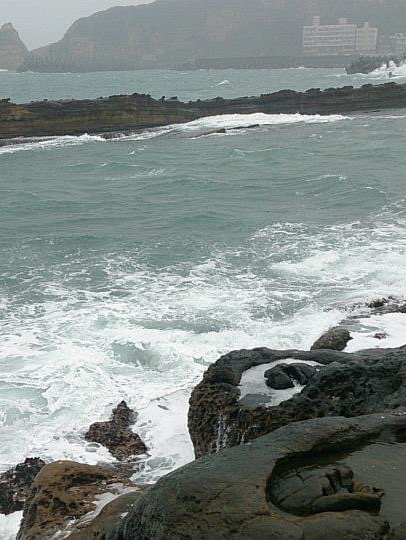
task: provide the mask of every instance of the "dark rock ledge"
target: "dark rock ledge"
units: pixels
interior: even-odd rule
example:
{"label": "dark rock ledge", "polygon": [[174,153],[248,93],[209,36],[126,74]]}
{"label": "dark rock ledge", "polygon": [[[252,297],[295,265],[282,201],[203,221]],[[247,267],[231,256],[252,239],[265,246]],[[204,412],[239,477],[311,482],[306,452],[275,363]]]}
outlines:
{"label": "dark rock ledge", "polygon": [[[394,413],[371,415],[348,419],[340,417],[317,419],[292,424],[247,444],[241,445],[198,460],[166,476],[135,502],[134,506],[120,528],[119,540],[224,540],[228,539],[251,540],[343,540],[387,540],[392,525],[392,538],[401,538],[402,524],[406,517],[402,509],[406,501],[406,492],[391,493],[391,486],[396,485],[399,473],[403,482],[406,477],[404,462],[405,444],[400,442],[406,433],[406,411]],[[386,469],[395,468],[390,479],[388,475],[378,480],[385,485],[374,486],[374,470],[386,464]],[[398,451],[397,458],[387,468],[387,461],[393,459],[394,447]],[[391,510],[393,501],[398,507],[398,511],[392,514]],[[384,506],[387,496],[390,504]],[[402,473],[397,469],[401,463]],[[376,447],[381,451],[376,456]]]}
{"label": "dark rock ledge", "polygon": [[[277,351],[265,348],[232,352],[222,357],[207,370],[202,380],[193,391],[190,401],[188,425],[197,458],[217,452],[223,448],[233,446],[250,441],[291,423],[314,418],[330,416],[353,417],[370,413],[396,409],[406,405],[406,346],[396,349],[374,349],[351,353],[328,350],[296,351]],[[239,386],[243,373],[250,368],[266,364],[271,368],[273,363],[286,359],[317,362],[323,366],[310,380],[301,393],[276,406],[249,406],[240,401],[240,391]]]}
{"label": "dark rock ledge", "polygon": [[351,86],[341,88],[311,89],[305,92],[286,90],[254,97],[244,97],[233,99],[216,98],[191,102],[181,102],[176,98],[157,100],[146,94],[119,95],[106,98],[79,100],[46,101],[17,104],[7,99],[0,100],[0,139],[7,140],[23,137],[44,137],[56,135],[74,135],[86,133],[116,133],[186,122],[209,116],[224,114],[242,114],[259,113],[278,114],[283,113],[322,114],[336,114],[406,107],[406,84],[387,83],[382,85],[367,84],[358,89]]}

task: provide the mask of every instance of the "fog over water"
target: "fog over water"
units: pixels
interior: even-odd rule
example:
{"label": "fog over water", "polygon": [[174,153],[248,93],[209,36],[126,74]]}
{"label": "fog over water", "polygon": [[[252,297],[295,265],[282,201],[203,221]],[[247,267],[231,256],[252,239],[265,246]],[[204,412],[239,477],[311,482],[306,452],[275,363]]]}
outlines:
{"label": "fog over water", "polygon": [[25,0],[1,0],[0,11],[0,25],[7,22],[12,22],[29,49],[36,48],[57,41],[62,38],[69,26],[78,18],[88,16],[98,11],[119,5],[124,6],[150,3],[150,0]]}

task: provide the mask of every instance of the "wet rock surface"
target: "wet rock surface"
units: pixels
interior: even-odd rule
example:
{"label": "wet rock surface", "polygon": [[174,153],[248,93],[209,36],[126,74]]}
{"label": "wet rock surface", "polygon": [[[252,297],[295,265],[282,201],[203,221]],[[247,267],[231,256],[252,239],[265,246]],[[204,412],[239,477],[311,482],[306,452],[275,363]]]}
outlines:
{"label": "wet rock surface", "polygon": [[316,372],[316,368],[307,364],[300,363],[296,364],[279,364],[273,368],[265,372],[264,376],[266,380],[266,384],[271,388],[278,390],[292,388],[297,384],[302,386],[306,385]]}
{"label": "wet rock surface", "polygon": [[[92,529],[85,530],[92,525],[99,507],[121,495],[141,491],[133,483],[113,469],[76,463],[68,461],[59,461],[44,467],[33,482],[29,497],[24,508],[23,518],[17,540],[46,540],[59,532],[63,538],[71,538],[71,534],[81,532],[83,540],[94,537],[86,534]],[[117,514],[115,519],[120,518]]]}
{"label": "wet rock surface", "polygon": [[311,348],[311,350],[328,349],[340,351],[344,350],[347,344],[352,338],[349,331],[347,329],[340,327],[336,327],[338,328],[333,328],[324,334],[315,342]]}
{"label": "wet rock surface", "polygon": [[[344,463],[347,455],[356,454],[359,449],[369,450],[369,445],[390,440],[389,448],[396,443],[400,434],[406,435],[406,412],[385,414],[371,415],[348,419],[340,417],[316,419],[292,424],[281,428],[248,444],[244,444],[200,459],[168,475],[137,500],[120,530],[122,540],[207,539],[240,539],[261,540],[268,538],[307,540],[325,540],[328,530],[328,539],[387,539],[392,524],[383,512],[379,513],[383,493],[370,487],[368,482],[358,480],[358,470],[336,462],[338,447]],[[385,446],[375,466],[386,462]],[[401,506],[406,500],[404,493],[398,502]],[[390,485],[385,485],[385,493],[390,490]]]}
{"label": "wet rock surface", "polygon": [[[188,420],[189,430],[197,457],[216,452],[223,448],[247,442],[293,422],[319,417],[338,416],[354,417],[365,414],[396,409],[406,405],[406,347],[392,349],[373,349],[352,353],[329,350],[295,351],[277,351],[265,348],[250,350],[235,351],[222,357],[207,370],[202,380],[192,392]],[[272,369],[272,364],[284,359],[316,362],[323,365],[301,392],[279,405],[250,407],[240,403],[240,381],[245,370],[268,363]]]}
{"label": "wet rock surface", "polygon": [[128,407],[125,401],[123,401],[113,410],[111,420],[104,422],[97,422],[91,425],[88,431],[85,435],[86,440],[100,444],[106,447],[115,458],[120,461],[131,459],[133,457],[146,453],[147,447],[138,435],[131,430],[130,426],[136,422],[137,414]]}
{"label": "wet rock surface", "polygon": [[28,496],[32,484],[37,475],[45,465],[45,462],[38,458],[27,458],[24,462],[0,475],[0,513],[6,515],[17,511],[21,511]]}

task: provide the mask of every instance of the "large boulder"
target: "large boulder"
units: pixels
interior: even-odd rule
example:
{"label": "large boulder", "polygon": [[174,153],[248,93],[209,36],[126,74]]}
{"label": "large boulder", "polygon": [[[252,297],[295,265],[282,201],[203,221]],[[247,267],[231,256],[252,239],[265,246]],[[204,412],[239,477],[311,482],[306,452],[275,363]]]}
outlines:
{"label": "large boulder", "polygon": [[147,448],[140,437],[130,429],[130,426],[136,422],[137,414],[128,407],[124,400],[112,411],[112,416],[110,421],[102,422],[97,422],[91,425],[88,431],[85,435],[86,440],[98,443],[106,447],[115,458],[120,461],[127,460],[133,457],[143,454],[147,452]]}
{"label": "large boulder", "polygon": [[97,466],[86,465],[68,461],[58,461],[44,467],[33,482],[30,494],[25,506],[21,525],[17,538],[19,540],[46,540],[53,537],[56,533],[61,534],[63,538],[70,538],[70,535],[81,533],[83,540],[85,540],[88,532],[87,528],[92,526],[93,520],[105,505],[120,496],[129,493],[139,493],[141,488],[113,469]]}
{"label": "large boulder", "polygon": [[[406,405],[406,346],[396,349],[373,349],[352,354],[330,350],[296,351],[277,351],[265,348],[232,352],[222,357],[208,369],[191,395],[188,422],[191,437],[197,457],[216,452],[223,448],[247,442],[293,422],[325,416],[341,416],[352,417],[370,413],[395,409]],[[241,399],[240,381],[245,371],[265,364],[271,368],[283,359],[293,359],[306,362],[316,362],[322,366],[300,393],[274,407],[272,404],[251,406]]]}
{"label": "large boulder", "polygon": [[311,348],[311,350],[326,349],[341,351],[343,351],[347,345],[347,344],[352,338],[349,331],[346,329],[341,327],[337,327],[331,329],[325,333],[315,342]]}
{"label": "large boulder", "polygon": [[268,387],[278,390],[293,388],[297,384],[302,386],[306,385],[316,372],[316,368],[304,363],[300,363],[298,364],[294,363],[292,364],[280,364],[266,371],[264,375]]}
{"label": "large boulder", "polygon": [[[380,540],[386,539],[391,526],[399,527],[402,518],[406,495],[396,490],[406,477],[405,467],[400,472],[396,467],[402,462],[405,449],[406,413],[371,415],[349,419],[340,417],[318,419],[292,424],[254,441],[202,458],[164,477],[137,501],[121,528],[121,540],[268,540],[323,540],[327,537],[332,540]],[[381,485],[374,487],[376,470],[382,469]],[[379,514],[383,489],[389,504],[383,504]],[[393,462],[394,448],[398,457]],[[397,505],[398,514],[391,511]]]}
{"label": "large boulder", "polygon": [[45,462],[38,458],[27,458],[24,462],[9,470],[0,475],[0,513],[6,515],[22,510],[25,502],[29,494],[34,479],[45,465]]}

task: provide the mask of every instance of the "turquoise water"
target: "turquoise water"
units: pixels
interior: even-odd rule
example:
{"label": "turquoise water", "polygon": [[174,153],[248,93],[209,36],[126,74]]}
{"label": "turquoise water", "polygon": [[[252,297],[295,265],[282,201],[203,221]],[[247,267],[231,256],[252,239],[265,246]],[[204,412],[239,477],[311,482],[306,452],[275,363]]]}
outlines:
{"label": "turquoise water", "polygon": [[[405,163],[406,109],[346,116],[304,117],[297,115],[226,116],[105,141],[95,136],[63,137],[0,148],[0,424],[0,471],[34,454],[49,460],[65,458],[91,462],[112,460],[106,450],[84,442],[83,433],[91,422],[107,418],[112,407],[123,398],[141,413],[137,429],[151,450],[139,479],[150,481],[193,458],[186,430],[187,398],[208,364],[231,349],[260,346],[291,348],[309,347],[320,332],[341,320],[350,303],[388,294],[406,295],[406,234]],[[341,70],[274,70],[176,73],[152,72],[77,75],[0,74],[0,93],[21,102],[41,97],[84,97],[136,91],[187,99],[255,94],[287,87],[300,89],[387,81],[385,71],[368,77],[348,78]],[[369,343],[371,333],[385,329],[396,344],[405,325],[394,318],[371,321],[370,327],[361,329],[358,343]],[[261,127],[213,135],[208,132],[217,127],[246,126],[257,123]]]}

